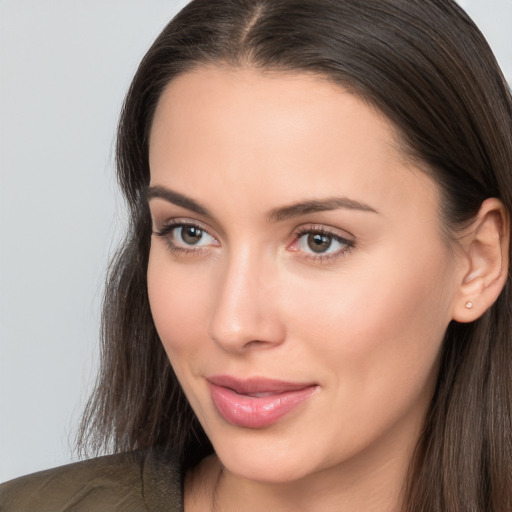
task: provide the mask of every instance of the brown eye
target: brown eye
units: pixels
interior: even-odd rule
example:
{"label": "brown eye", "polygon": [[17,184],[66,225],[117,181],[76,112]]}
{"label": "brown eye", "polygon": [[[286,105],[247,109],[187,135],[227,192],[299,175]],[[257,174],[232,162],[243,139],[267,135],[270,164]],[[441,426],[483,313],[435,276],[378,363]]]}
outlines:
{"label": "brown eye", "polygon": [[322,253],[327,251],[331,246],[333,241],[333,237],[331,236],[319,233],[312,233],[307,236],[307,245],[313,252],[318,253]]}
{"label": "brown eye", "polygon": [[203,230],[191,225],[189,226],[183,226],[175,230],[177,231],[176,235],[180,237],[183,242],[188,245],[197,245],[201,240],[203,236]]}
{"label": "brown eye", "polygon": [[293,249],[302,253],[306,256],[317,261],[324,261],[327,259],[332,260],[342,256],[354,246],[354,241],[344,238],[336,233],[328,231],[325,229],[315,229],[305,229],[295,235],[297,238],[295,243],[291,246]]}
{"label": "brown eye", "polygon": [[170,223],[154,231],[154,234],[164,239],[171,250],[181,253],[191,252],[196,252],[214,247],[219,247],[218,241],[206,230],[192,223],[180,223],[172,221]]}

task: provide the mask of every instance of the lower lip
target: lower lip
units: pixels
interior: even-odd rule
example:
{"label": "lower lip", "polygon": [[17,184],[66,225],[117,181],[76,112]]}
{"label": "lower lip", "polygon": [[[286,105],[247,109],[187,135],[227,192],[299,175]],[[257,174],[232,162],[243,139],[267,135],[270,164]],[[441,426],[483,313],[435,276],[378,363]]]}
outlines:
{"label": "lower lip", "polygon": [[237,393],[231,389],[213,384],[209,383],[212,399],[219,413],[227,422],[241,427],[252,428],[261,428],[270,426],[295,409],[309,398],[318,388],[318,386],[309,386],[301,389],[279,393],[261,397],[253,397],[246,395]]}

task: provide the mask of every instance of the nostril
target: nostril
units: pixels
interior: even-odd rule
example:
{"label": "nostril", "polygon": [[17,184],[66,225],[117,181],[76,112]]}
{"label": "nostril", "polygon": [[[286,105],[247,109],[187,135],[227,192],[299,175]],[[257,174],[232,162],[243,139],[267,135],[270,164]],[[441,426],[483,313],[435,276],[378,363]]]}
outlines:
{"label": "nostril", "polygon": [[251,348],[256,346],[260,346],[272,344],[269,342],[268,342],[261,340],[251,340],[245,344],[245,348]]}

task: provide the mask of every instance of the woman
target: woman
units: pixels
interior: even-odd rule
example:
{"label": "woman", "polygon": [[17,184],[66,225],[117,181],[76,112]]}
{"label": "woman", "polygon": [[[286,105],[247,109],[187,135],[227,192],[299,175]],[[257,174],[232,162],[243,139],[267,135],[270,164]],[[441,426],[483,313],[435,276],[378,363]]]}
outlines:
{"label": "woman", "polygon": [[461,9],[450,0],[194,0],[165,28],[142,62],[130,88],[121,117],[117,150],[120,183],[130,208],[131,230],[111,269],[104,309],[104,352],[99,383],[84,416],[80,445],[118,453],[16,480],[0,488],[5,510],[220,510],[503,511],[512,509],[510,259],[510,213],[512,209],[512,101],[507,86],[483,37]]}

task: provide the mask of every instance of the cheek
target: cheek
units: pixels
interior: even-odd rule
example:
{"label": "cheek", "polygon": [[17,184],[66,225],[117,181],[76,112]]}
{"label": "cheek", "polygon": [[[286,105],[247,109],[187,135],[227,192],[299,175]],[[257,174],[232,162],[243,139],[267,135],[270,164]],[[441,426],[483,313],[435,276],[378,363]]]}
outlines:
{"label": "cheek", "polygon": [[204,339],[206,332],[207,313],[210,294],[207,288],[212,285],[207,276],[196,267],[190,268],[185,265],[172,264],[170,256],[165,248],[158,246],[151,249],[148,267],[148,293],[151,310],[157,331],[169,358],[175,368],[182,358],[196,349],[198,342]]}
{"label": "cheek", "polygon": [[330,369],[330,382],[343,393],[345,403],[353,403],[354,409],[372,414],[394,401],[393,407],[407,407],[423,393],[429,393],[437,367],[436,363],[442,341],[450,319],[449,315],[451,296],[448,285],[450,274],[446,269],[446,255],[442,248],[428,253],[414,264],[410,254],[386,258],[384,252],[372,261],[361,264],[361,273],[355,265],[349,270],[328,276],[324,282],[303,284],[303,293],[290,294],[289,302],[295,304],[291,337],[301,340],[309,361],[314,361]]}
{"label": "cheek", "polygon": [[[288,343],[282,348],[290,357],[308,361],[319,370],[330,372],[332,381],[343,381],[343,387],[352,391],[354,396],[379,395],[379,390],[398,390],[406,384],[411,388],[421,389],[433,368],[449,318],[448,314],[450,297],[446,283],[450,278],[446,265],[449,257],[441,247],[428,249],[410,244],[408,251],[397,255],[396,250],[383,248],[382,252],[358,259],[356,264],[348,263],[335,271],[321,271],[303,272],[301,276],[282,271],[273,306],[279,311],[279,320],[285,325]],[[193,265],[173,263],[167,250],[156,243],[151,249],[148,271],[148,289],[151,308],[156,327],[165,349],[181,381],[187,380],[185,369],[191,372],[210,357],[215,357],[215,345],[208,342],[208,326],[218,292],[214,265]]]}

